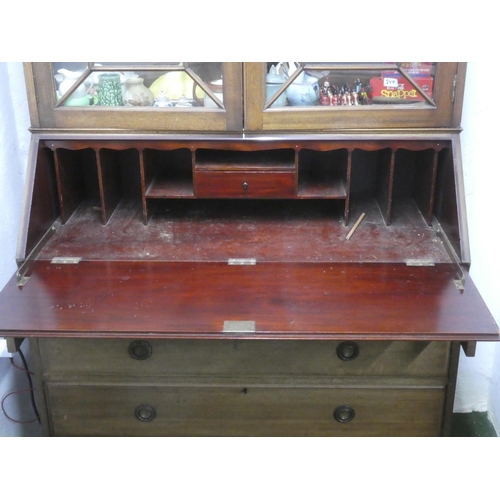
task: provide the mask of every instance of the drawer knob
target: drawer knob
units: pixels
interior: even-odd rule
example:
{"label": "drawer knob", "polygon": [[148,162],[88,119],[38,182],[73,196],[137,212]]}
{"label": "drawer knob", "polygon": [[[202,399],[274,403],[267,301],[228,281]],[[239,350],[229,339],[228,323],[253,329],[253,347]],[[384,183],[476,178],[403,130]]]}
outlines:
{"label": "drawer knob", "polygon": [[248,186],[248,182],[244,181],[242,184],[243,191],[244,189],[245,191],[248,190],[249,184]]}
{"label": "drawer knob", "polygon": [[336,421],[340,423],[347,423],[351,421],[352,421],[355,416],[355,412],[353,408],[349,406],[345,405],[343,405],[336,408],[333,415]]}
{"label": "drawer knob", "polygon": [[339,358],[344,361],[349,361],[355,359],[359,354],[359,347],[357,343],[353,342],[341,342],[337,347],[336,351]]}
{"label": "drawer knob", "polygon": [[137,419],[143,422],[148,422],[152,420],[156,417],[156,413],[155,409],[151,406],[147,405],[141,405],[137,407],[135,411],[135,415]]}
{"label": "drawer knob", "polygon": [[131,357],[137,360],[144,360],[148,358],[152,355],[152,347],[147,341],[137,340],[132,342],[131,342],[129,346],[128,351]]}

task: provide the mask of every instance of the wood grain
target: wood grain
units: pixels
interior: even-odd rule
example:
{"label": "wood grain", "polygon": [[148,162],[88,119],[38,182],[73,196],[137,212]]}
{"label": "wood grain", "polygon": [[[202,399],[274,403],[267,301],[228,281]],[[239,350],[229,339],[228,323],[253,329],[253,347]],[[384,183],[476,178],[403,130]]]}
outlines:
{"label": "wood grain", "polygon": [[143,360],[134,359],[127,350],[133,339],[98,339],[44,338],[38,340],[39,350],[46,378],[57,381],[72,379],[89,380],[93,377],[119,378],[131,380],[148,377],[180,376],[184,377],[265,377],[269,382],[269,376],[289,382],[306,377],[348,377],[361,376],[384,377],[443,378],[447,376],[450,345],[446,342],[420,342],[398,341],[358,342],[359,354],[355,359],[346,361],[340,359],[335,352],[340,342],[330,341],[295,341],[209,340],[173,340],[153,339],[147,340],[152,352],[151,356]]}
{"label": "wood grain", "polygon": [[[411,267],[401,264],[258,263],[253,266],[230,266],[226,263],[160,262],[84,262],[74,265],[58,265],[37,261],[34,266],[30,279],[23,288],[18,288],[14,278],[0,294],[0,331],[3,336],[22,335],[93,337],[121,337],[131,335],[147,337],[241,338],[245,336],[272,339],[341,339],[346,337],[363,340],[498,340],[498,327],[469,276],[465,276],[465,288],[462,292],[455,286],[453,266],[444,264],[430,267]],[[256,321],[256,333],[243,335],[222,333],[225,320]]]}
{"label": "wood grain", "polygon": [[[48,384],[48,399],[51,410],[54,435],[59,436],[382,436],[436,436],[440,435],[444,393],[443,389],[412,389],[280,388],[231,385],[215,387],[208,386],[148,385],[141,386],[127,385],[110,386],[102,385],[64,385]],[[347,404],[355,409],[355,418],[350,423],[339,423],[333,417],[335,408]],[[140,422],[133,414],[138,405],[150,404],[156,411],[156,418],[149,422]]]}

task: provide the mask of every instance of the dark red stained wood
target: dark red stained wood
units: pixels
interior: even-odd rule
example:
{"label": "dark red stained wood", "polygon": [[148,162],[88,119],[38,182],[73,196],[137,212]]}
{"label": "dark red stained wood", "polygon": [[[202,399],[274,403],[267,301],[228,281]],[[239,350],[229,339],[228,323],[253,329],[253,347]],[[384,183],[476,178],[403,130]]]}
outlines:
{"label": "dark red stained wood", "polygon": [[197,197],[216,198],[222,197],[241,198],[275,198],[292,197],[296,196],[295,177],[294,173],[282,172],[265,173],[252,171],[234,172],[225,171],[217,172],[210,172],[196,172],[195,177],[195,191]]}
{"label": "dark red stained wood", "polygon": [[358,149],[373,151],[388,148],[396,150],[401,148],[410,150],[419,151],[430,148],[440,150],[450,146],[449,141],[440,141],[410,138],[406,140],[402,139],[374,140],[354,140],[334,138],[330,139],[322,133],[319,140],[311,139],[312,135],[308,134],[297,135],[291,138],[279,136],[270,141],[268,135],[256,135],[253,139],[249,134],[244,140],[239,133],[233,139],[215,135],[209,137],[205,134],[201,135],[192,134],[188,137],[169,134],[166,141],[164,136],[152,140],[150,135],[146,138],[133,139],[128,136],[126,140],[114,138],[105,140],[80,138],[76,139],[46,140],[42,144],[54,150],[61,148],[78,150],[87,148],[99,149],[103,148],[120,149],[136,148],[140,150],[151,148],[157,150],[171,150],[180,148],[199,149],[212,149],[232,151],[266,151],[280,149],[310,149],[320,151],[327,151],[341,149],[353,150]]}
{"label": "dark red stained wood", "polygon": [[26,250],[26,256],[32,251],[40,240],[49,229],[57,218],[59,214],[54,167],[54,159],[49,150],[45,148],[40,148],[38,152],[35,177],[31,201],[31,205]]}
{"label": "dark red stained wood", "polygon": [[[403,264],[258,263],[250,266],[234,266],[222,263],[113,262],[82,262],[76,265],[58,265],[37,261],[27,285],[20,290],[13,279],[0,294],[0,335],[31,336],[106,337],[229,338],[359,339],[452,340],[498,340],[499,330],[470,278],[466,276],[465,291],[460,292],[454,283],[453,266],[445,264],[429,267],[409,267]],[[256,334],[226,334],[222,332],[225,320],[256,321]]]}

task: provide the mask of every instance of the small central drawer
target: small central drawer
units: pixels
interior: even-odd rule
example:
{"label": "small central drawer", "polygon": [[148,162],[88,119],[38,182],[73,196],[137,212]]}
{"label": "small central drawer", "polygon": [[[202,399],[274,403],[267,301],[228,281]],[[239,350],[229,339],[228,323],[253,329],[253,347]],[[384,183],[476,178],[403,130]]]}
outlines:
{"label": "small central drawer", "polygon": [[238,171],[220,170],[222,171],[197,171],[195,175],[195,192],[197,197],[206,198],[275,198],[294,197],[296,193],[295,182],[295,176],[293,172],[263,172],[247,170],[242,171]]}
{"label": "small central drawer", "polygon": [[295,152],[290,149],[262,151],[234,151],[206,150],[202,149],[196,152],[195,169],[195,196],[202,198],[277,198],[295,197],[296,193],[296,183]]}

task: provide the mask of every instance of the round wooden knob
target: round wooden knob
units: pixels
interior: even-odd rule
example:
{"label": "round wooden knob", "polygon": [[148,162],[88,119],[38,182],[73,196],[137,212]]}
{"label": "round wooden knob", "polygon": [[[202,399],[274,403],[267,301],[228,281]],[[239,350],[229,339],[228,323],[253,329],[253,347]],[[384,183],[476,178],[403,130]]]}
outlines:
{"label": "round wooden knob", "polygon": [[141,405],[137,407],[135,411],[135,415],[137,419],[143,422],[148,422],[152,420],[156,417],[156,412],[154,408],[154,407],[147,405]]}
{"label": "round wooden knob", "polygon": [[345,405],[343,405],[336,408],[333,415],[336,421],[340,423],[347,423],[351,421],[352,421],[355,416],[355,412],[353,408],[349,406]]}
{"label": "round wooden knob", "polygon": [[131,342],[129,346],[128,351],[131,357],[137,360],[144,360],[148,358],[152,355],[152,348],[150,344],[146,341],[140,340],[136,340]]}
{"label": "round wooden knob", "polygon": [[356,358],[359,354],[359,347],[357,343],[353,342],[341,342],[337,347],[336,351],[339,358],[344,361],[350,361]]}

